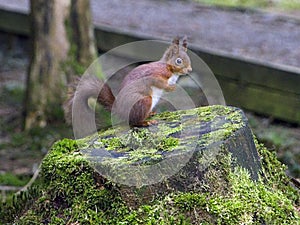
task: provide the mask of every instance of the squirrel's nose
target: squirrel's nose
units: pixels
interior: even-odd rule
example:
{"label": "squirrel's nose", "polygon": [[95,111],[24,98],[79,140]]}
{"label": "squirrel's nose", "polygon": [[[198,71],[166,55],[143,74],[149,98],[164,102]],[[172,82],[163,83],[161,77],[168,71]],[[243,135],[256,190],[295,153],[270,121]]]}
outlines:
{"label": "squirrel's nose", "polygon": [[192,72],[192,67],[188,67],[187,69],[188,73]]}

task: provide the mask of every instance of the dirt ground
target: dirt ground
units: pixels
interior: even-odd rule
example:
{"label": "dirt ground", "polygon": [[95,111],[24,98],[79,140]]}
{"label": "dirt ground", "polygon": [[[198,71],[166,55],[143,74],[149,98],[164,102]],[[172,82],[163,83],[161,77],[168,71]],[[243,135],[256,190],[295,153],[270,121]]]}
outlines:
{"label": "dirt ground", "polygon": [[[93,10],[102,10],[100,14],[94,13],[94,20],[104,25],[121,27],[125,30],[133,30],[144,35],[155,35],[164,39],[168,39],[179,34],[187,34],[192,42],[207,48],[216,49],[247,57],[260,59],[287,65],[300,67],[300,21],[272,14],[255,13],[251,11],[247,12],[239,10],[226,10],[200,6],[188,1],[175,1],[143,0],[139,1],[129,0],[104,0],[97,4],[93,1]],[[21,132],[21,119],[26,75],[29,59],[29,40],[24,37],[18,37],[0,33],[0,148],[0,175],[9,172],[16,174],[31,174],[54,141],[64,136],[55,130],[46,133],[40,132],[25,134]],[[300,178],[300,128],[294,125],[259,116],[249,112],[248,117],[255,134],[265,143],[278,154],[281,160],[289,166],[289,173],[296,177]]]}

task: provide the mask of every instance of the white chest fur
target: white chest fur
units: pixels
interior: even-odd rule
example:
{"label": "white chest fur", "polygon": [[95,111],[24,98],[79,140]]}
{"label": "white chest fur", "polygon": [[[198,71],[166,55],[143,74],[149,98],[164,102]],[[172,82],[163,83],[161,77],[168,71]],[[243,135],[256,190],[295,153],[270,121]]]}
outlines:
{"label": "white chest fur", "polygon": [[[163,89],[160,89],[156,87],[152,87],[152,99],[151,112],[153,109],[159,101],[163,93]],[[168,84],[170,85],[174,85],[177,81],[179,77],[178,75],[172,75],[168,80]]]}
{"label": "white chest fur", "polygon": [[172,75],[168,80],[168,84],[170,85],[174,85],[177,81],[179,77],[179,75]]}

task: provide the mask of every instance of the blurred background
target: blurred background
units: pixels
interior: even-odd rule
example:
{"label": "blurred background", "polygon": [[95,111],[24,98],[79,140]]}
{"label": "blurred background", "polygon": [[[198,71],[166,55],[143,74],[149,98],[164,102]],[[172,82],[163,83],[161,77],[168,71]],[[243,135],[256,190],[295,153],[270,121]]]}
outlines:
{"label": "blurred background", "polygon": [[[61,72],[67,76],[62,80],[68,80],[71,75],[80,75],[89,65],[82,62],[80,54],[70,55],[76,52],[84,52],[84,38],[76,39],[80,33],[81,24],[88,23],[96,35],[88,40],[95,46],[96,52],[89,52],[92,58],[120,45],[134,41],[152,39],[169,41],[176,35],[187,35],[189,40],[189,48],[203,59],[215,75],[223,91],[227,104],[244,109],[254,133],[287,167],[287,173],[295,178],[300,179],[300,15],[300,0],[199,0],[119,0],[83,1],[87,4],[79,7],[77,21],[71,20],[71,27],[78,28],[78,35],[74,35],[67,41],[69,48],[66,54],[69,57],[62,67],[57,55],[64,50],[63,36],[70,38],[70,31],[56,30],[54,41],[49,45],[47,41],[54,33],[48,25],[53,21],[58,21],[64,11],[58,11],[56,15],[54,6],[59,0],[44,1],[38,0],[0,0],[0,189],[2,193],[0,199],[27,183],[54,141],[67,137],[73,138],[71,127],[66,125],[61,108],[61,101],[56,104],[45,103],[43,108],[35,107],[48,89],[62,98],[67,89],[65,85],[56,85],[58,89],[52,89],[48,77]],[[206,105],[205,98],[199,97],[202,101],[198,105]],[[56,64],[61,66],[58,70],[51,70]],[[119,72],[125,74],[130,67]],[[82,32],[88,37],[89,31]],[[44,54],[49,49],[50,55]],[[191,95],[198,95],[191,90]],[[88,7],[84,12],[79,10]],[[67,24],[68,20],[62,21]]]}

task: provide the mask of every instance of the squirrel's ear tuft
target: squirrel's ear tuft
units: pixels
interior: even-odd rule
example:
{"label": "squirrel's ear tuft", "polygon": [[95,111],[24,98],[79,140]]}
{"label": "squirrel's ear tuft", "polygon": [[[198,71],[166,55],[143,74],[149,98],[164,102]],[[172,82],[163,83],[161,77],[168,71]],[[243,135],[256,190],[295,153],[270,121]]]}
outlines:
{"label": "squirrel's ear tuft", "polygon": [[187,36],[184,36],[183,39],[182,45],[185,51],[187,51]]}
{"label": "squirrel's ear tuft", "polygon": [[179,45],[179,37],[178,36],[174,38],[172,42],[174,45]]}

